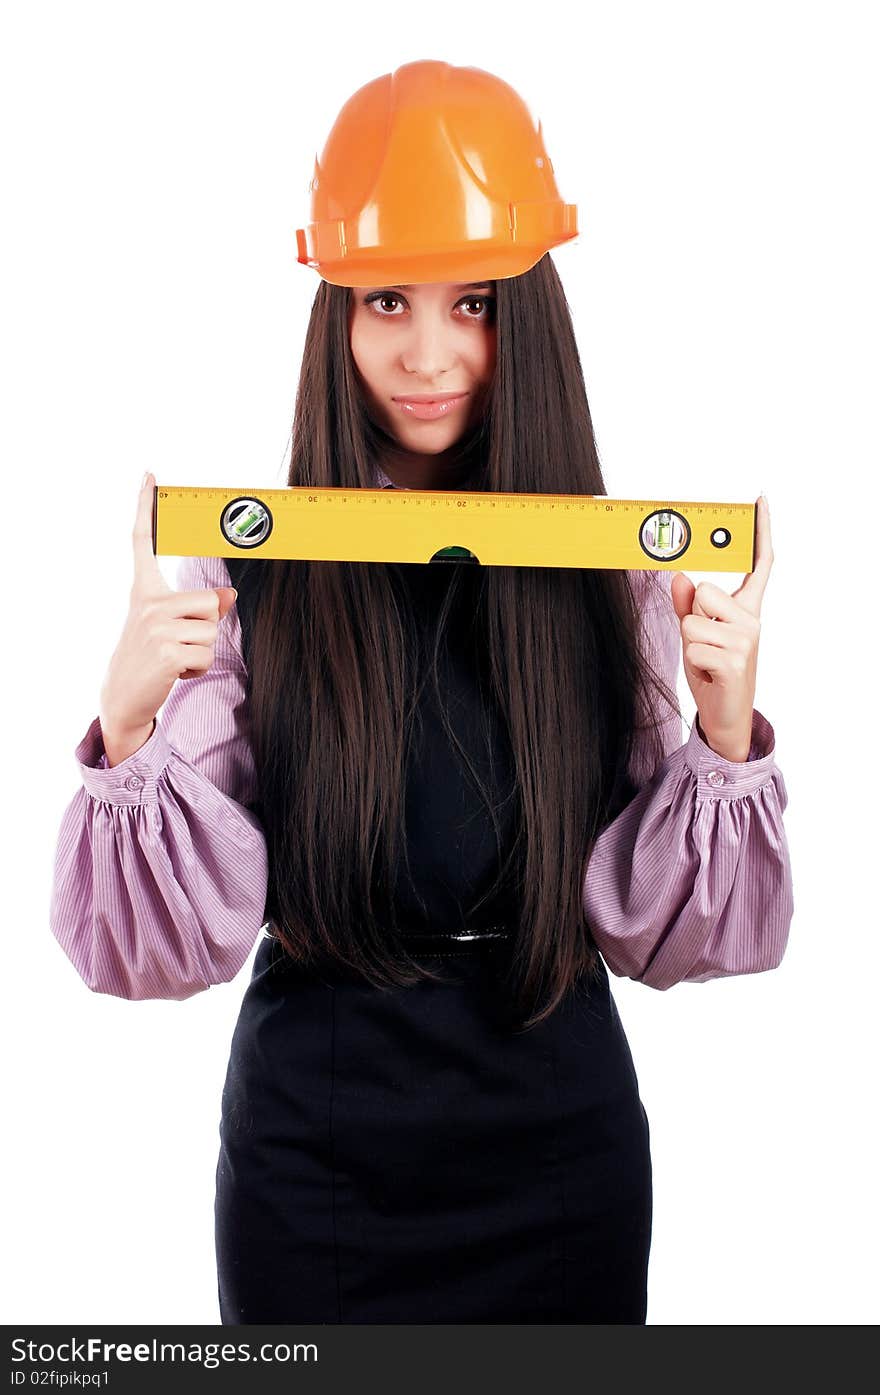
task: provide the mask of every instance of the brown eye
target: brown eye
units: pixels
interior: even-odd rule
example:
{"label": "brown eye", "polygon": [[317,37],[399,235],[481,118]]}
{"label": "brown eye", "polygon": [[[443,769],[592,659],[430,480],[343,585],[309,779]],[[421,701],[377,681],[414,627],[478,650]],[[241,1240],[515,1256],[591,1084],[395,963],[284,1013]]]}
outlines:
{"label": "brown eye", "polygon": [[[371,306],[375,303],[382,303],[391,302],[397,304],[401,303],[401,297],[394,293],[388,292],[373,292],[365,297],[364,302],[365,306]],[[378,314],[382,317],[389,318],[394,316],[386,314],[384,310],[381,311],[377,309],[373,312]]]}
{"label": "brown eye", "polygon": [[465,298],[460,303],[472,306],[475,305],[485,308],[485,314],[474,315],[468,314],[466,318],[481,320],[490,318],[494,310],[495,301],[493,297],[487,296],[471,296]]}

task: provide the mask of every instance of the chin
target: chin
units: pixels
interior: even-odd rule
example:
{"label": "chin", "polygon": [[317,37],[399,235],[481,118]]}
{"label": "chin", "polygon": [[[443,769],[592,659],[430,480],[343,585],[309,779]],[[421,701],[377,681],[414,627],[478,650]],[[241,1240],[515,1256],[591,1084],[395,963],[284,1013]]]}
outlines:
{"label": "chin", "polygon": [[444,453],[454,446],[460,437],[457,435],[449,435],[441,441],[427,442],[421,441],[412,445],[411,449],[418,451],[423,454],[428,455],[438,455]]}
{"label": "chin", "polygon": [[[423,423],[428,429],[424,431],[415,431],[403,434],[398,431],[393,433],[393,438],[401,448],[428,455],[439,454],[449,450],[465,433],[448,429],[447,423]],[[440,429],[442,425],[445,429]]]}

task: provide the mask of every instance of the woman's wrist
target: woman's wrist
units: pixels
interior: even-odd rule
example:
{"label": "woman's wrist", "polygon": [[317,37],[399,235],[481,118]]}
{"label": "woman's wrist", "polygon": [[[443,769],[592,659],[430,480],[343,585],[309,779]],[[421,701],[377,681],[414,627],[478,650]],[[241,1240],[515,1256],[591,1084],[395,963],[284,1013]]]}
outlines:
{"label": "woman's wrist", "polygon": [[698,734],[707,746],[723,759],[736,763],[743,763],[748,761],[751,748],[751,729],[747,737],[731,742],[724,742],[709,738],[705,732],[697,714],[697,726]]}
{"label": "woman's wrist", "polygon": [[155,717],[148,725],[133,729],[116,729],[110,723],[105,727],[103,720],[100,722],[105,755],[109,767],[116,766],[140,749],[152,735],[155,728]]}

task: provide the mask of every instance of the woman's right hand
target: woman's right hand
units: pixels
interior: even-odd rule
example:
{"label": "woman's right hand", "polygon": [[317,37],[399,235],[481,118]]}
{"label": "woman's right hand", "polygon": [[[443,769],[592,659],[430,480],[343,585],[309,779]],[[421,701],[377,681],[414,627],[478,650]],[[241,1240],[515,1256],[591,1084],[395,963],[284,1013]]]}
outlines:
{"label": "woman's right hand", "polygon": [[[119,753],[123,747],[138,748],[151,734],[153,721],[177,679],[196,677],[211,668],[219,623],[234,602],[237,594],[232,587],[178,592],[167,585],[152,547],[154,478],[149,472],[140,492],[132,537],[134,554],[134,579],[130,594],[130,608],[119,643],[113,655],[101,689],[100,721],[108,757],[113,765],[125,757]],[[108,736],[117,753],[114,760],[108,747]]]}

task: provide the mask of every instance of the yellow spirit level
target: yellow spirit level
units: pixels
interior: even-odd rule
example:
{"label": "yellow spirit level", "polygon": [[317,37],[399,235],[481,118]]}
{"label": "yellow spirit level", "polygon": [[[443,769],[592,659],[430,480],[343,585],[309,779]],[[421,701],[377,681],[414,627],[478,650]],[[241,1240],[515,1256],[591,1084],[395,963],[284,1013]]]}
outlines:
{"label": "yellow spirit level", "polygon": [[263,558],[391,562],[472,561],[487,566],[501,565],[609,569],[665,569],[683,567],[701,571],[747,573],[754,569],[756,504],[623,499],[589,495],[327,487],[293,487],[253,490],[155,485],[152,542],[156,555],[220,557],[259,556]]}

